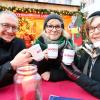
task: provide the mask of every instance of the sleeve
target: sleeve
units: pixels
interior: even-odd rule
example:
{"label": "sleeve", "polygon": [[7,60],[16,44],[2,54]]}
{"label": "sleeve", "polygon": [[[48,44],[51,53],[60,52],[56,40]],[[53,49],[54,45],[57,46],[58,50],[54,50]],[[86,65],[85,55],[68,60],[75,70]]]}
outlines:
{"label": "sleeve", "polygon": [[4,86],[13,82],[13,78],[15,71],[13,71],[11,66],[10,62],[6,62],[5,64],[1,65],[0,66],[0,87]]}
{"label": "sleeve", "polygon": [[80,77],[76,82],[77,84],[90,93],[100,99],[100,82],[93,80],[87,76],[83,74],[82,73]]}
{"label": "sleeve", "polygon": [[56,82],[57,81],[70,80],[66,73],[65,73],[63,69],[53,69],[51,70],[50,71],[50,77],[49,81],[53,81]]}
{"label": "sleeve", "polygon": [[90,57],[87,53],[83,51],[80,55],[80,56],[78,60],[77,66],[82,72],[85,65],[88,58],[90,58]]}
{"label": "sleeve", "polygon": [[11,47],[13,47],[12,50],[10,57],[11,56],[10,58],[12,59],[9,59],[9,61],[7,61],[3,64],[0,65],[0,87],[1,87],[13,82],[13,77],[15,73],[15,72],[12,68],[11,64],[10,64],[10,60],[12,60],[19,52],[25,48],[25,44],[24,41],[18,38],[14,38],[16,39],[14,40]]}
{"label": "sleeve", "polygon": [[[49,64],[48,61],[47,62],[44,58],[43,60],[37,63],[38,69],[38,71],[40,75],[44,72],[46,71],[50,71],[50,77],[49,81],[55,81],[53,82],[60,81],[64,80],[69,79],[67,75],[62,68],[58,67],[57,66],[59,66],[60,65],[55,65],[56,63],[55,62],[57,61],[55,61],[51,63],[51,62]],[[51,65],[52,63],[52,66],[55,66],[57,67],[55,68],[53,67],[51,67]]]}
{"label": "sleeve", "polygon": [[12,59],[22,50],[26,48],[24,40],[23,40],[19,38],[15,38],[15,39],[12,45],[13,49],[12,47],[12,53],[11,56],[12,54]]}
{"label": "sleeve", "polygon": [[[94,80],[90,78],[86,75],[85,74],[81,74],[81,77],[80,75],[79,79],[76,80],[76,83],[84,89],[93,95],[99,98],[100,98],[100,82]],[[83,69],[87,60],[89,56],[89,55],[84,52],[82,55],[78,65],[78,67],[82,72],[83,70]]]}

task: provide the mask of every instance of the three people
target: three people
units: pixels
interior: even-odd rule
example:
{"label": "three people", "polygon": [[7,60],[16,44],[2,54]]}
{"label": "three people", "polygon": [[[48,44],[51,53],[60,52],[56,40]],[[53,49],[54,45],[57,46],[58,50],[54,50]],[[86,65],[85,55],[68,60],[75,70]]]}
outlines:
{"label": "three people", "polygon": [[10,84],[13,82],[13,77],[16,71],[17,67],[22,67],[20,66],[28,65],[32,60],[32,56],[31,58],[30,52],[29,54],[25,48],[25,46],[24,41],[18,38],[16,38],[16,33],[18,30],[18,20],[17,16],[13,13],[9,11],[1,11],[0,14],[0,87]]}
{"label": "three people", "polygon": [[86,23],[85,27],[88,38],[88,42],[83,46],[84,51],[77,66],[80,71],[76,71],[74,68],[73,70],[69,68],[66,66],[62,65],[65,69],[65,71],[69,77],[73,80],[79,85],[87,91],[93,95],[99,98],[100,100],[100,74],[99,76],[100,70],[100,11],[95,11],[97,12],[92,13],[88,18],[86,22]]}
{"label": "three people", "polygon": [[[43,79],[47,81],[59,81],[69,79],[69,78],[75,81],[75,82],[93,95],[99,98],[100,98],[100,78],[99,74],[100,70],[99,64],[100,65],[100,41],[100,11],[99,11],[92,13],[87,20],[86,25],[86,29],[89,40],[89,44],[88,42],[83,49],[86,51],[81,55],[81,57],[79,62],[77,65],[76,56],[74,61],[78,68],[78,70],[75,65],[65,66],[62,62],[62,57],[63,49],[66,48],[70,48],[72,43],[73,42],[69,39],[66,39],[63,34],[64,34],[64,25],[63,21],[59,15],[55,14],[51,14],[48,16],[47,17],[44,22],[44,30],[41,35],[36,41],[35,44],[40,44],[41,47],[44,53],[45,57],[42,61],[36,62],[38,66],[38,71]],[[0,11],[0,87],[3,86],[4,86],[13,82],[13,77],[18,66],[19,67],[24,66],[29,64],[32,60],[33,59],[30,54],[30,53],[27,52],[27,49],[23,49],[25,48],[25,44],[24,43],[21,39],[17,38],[16,39],[16,34],[18,27],[18,19],[15,14],[11,13],[13,12],[2,11],[1,13]],[[55,59],[49,59],[48,56],[48,44],[58,44],[58,57]]]}

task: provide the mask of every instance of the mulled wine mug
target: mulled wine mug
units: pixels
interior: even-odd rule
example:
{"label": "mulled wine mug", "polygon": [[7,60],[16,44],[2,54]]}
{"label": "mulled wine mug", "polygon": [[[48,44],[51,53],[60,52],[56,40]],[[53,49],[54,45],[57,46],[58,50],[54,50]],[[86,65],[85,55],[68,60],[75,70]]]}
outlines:
{"label": "mulled wine mug", "polygon": [[41,48],[39,44],[36,44],[34,45],[27,50],[31,53],[31,54],[34,60],[39,61],[41,61],[44,57],[44,55]]}
{"label": "mulled wine mug", "polygon": [[52,59],[56,59],[58,56],[58,44],[48,44],[48,58]]}
{"label": "mulled wine mug", "polygon": [[72,61],[73,63],[75,52],[75,50],[68,49],[64,49],[63,53],[62,62],[66,65],[71,65]]}

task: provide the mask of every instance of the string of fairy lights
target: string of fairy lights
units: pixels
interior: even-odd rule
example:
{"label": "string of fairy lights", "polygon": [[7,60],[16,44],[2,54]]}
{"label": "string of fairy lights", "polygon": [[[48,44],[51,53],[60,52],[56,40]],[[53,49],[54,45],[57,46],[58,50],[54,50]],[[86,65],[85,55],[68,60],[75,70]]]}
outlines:
{"label": "string of fairy lights", "polygon": [[[53,12],[58,14],[61,15],[66,15],[70,16],[77,15],[78,14],[82,16],[82,19],[83,23],[84,23],[86,19],[84,15],[80,10],[76,11],[60,10],[56,10],[46,9],[38,9],[34,8],[22,7],[21,8],[16,6],[11,6],[13,7],[8,6],[0,5],[0,11],[10,10],[11,11],[15,13],[22,13],[29,14],[27,13],[38,14],[43,14],[41,15],[46,14],[48,14],[53,13]],[[19,20],[22,21],[24,20]]]}
{"label": "string of fairy lights", "polygon": [[43,14],[50,14],[52,12],[62,15],[69,15],[78,14],[76,13],[83,15],[83,13],[79,11],[74,11],[60,10],[61,11],[55,10],[46,9],[42,9],[28,8],[23,7],[21,8],[17,7],[13,6],[14,7],[8,7],[0,5],[0,10],[4,10],[2,11],[7,10],[9,10],[15,12],[24,13],[22,12],[26,13],[30,13]]}
{"label": "string of fairy lights", "polygon": [[60,11],[58,10],[44,9],[28,8],[22,7],[22,8],[14,6],[10,7],[0,5],[0,11],[10,10],[11,11],[17,13],[27,13],[40,14],[49,14],[53,12],[58,14],[61,15],[67,15],[72,16],[78,14],[82,16],[83,23],[85,20],[84,14],[79,10],[80,11],[75,11],[61,10]]}

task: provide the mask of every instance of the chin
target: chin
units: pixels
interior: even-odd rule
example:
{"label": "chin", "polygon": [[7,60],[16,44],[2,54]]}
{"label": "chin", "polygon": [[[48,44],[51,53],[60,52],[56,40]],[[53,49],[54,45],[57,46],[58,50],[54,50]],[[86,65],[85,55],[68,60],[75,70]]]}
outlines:
{"label": "chin", "polygon": [[52,38],[51,36],[50,40],[54,40],[54,41],[59,39],[59,37],[54,37]]}
{"label": "chin", "polygon": [[4,40],[8,43],[10,43],[12,41],[6,40]]}
{"label": "chin", "polygon": [[95,48],[100,47],[100,41],[95,41],[97,42],[93,42],[94,47],[97,47]]}
{"label": "chin", "polygon": [[5,41],[9,43],[10,42],[14,39],[4,39]]}
{"label": "chin", "polygon": [[7,42],[11,42],[15,37],[16,36],[7,36],[2,38]]}
{"label": "chin", "polygon": [[54,40],[52,41],[58,40],[53,38],[52,38],[49,40]]}

